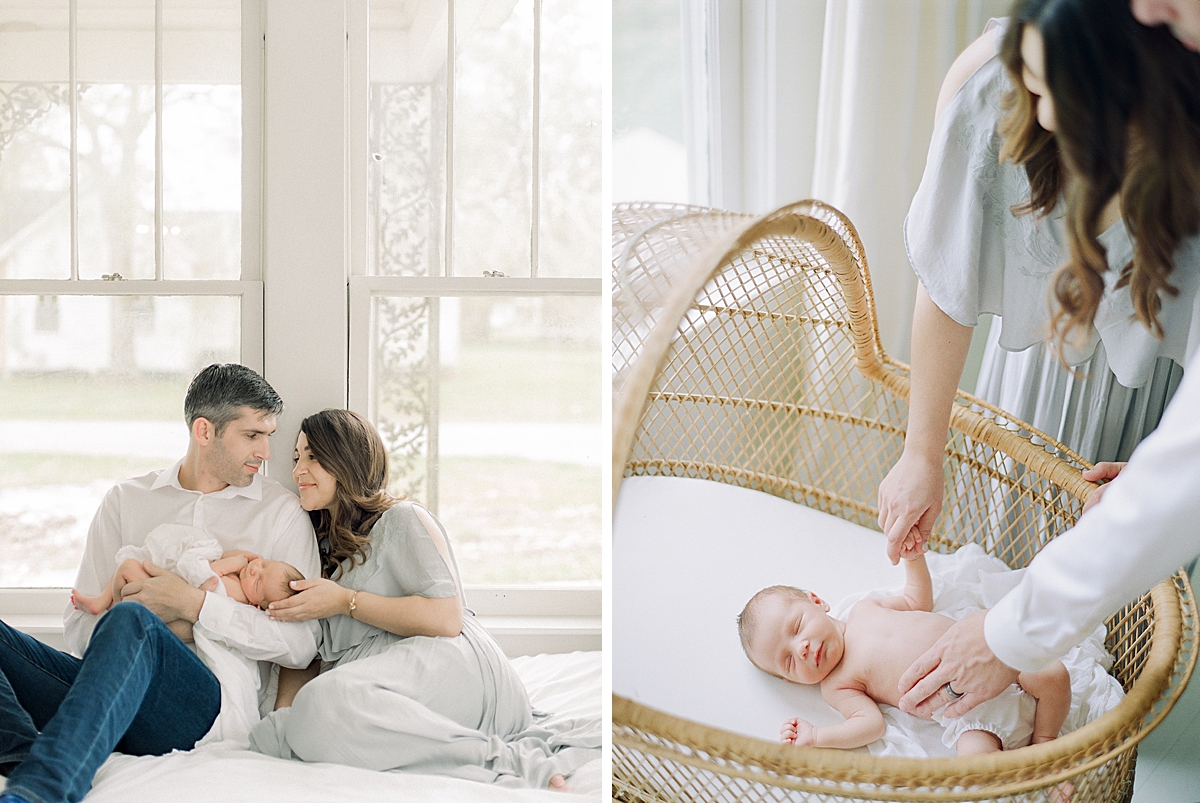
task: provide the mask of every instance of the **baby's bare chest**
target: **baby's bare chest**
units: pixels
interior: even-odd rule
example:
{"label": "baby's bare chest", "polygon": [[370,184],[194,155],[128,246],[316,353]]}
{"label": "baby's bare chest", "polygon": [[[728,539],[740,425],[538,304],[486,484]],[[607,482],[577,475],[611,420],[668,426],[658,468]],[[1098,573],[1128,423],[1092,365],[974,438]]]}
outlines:
{"label": "baby's bare chest", "polygon": [[894,611],[874,605],[864,606],[860,604],[853,609],[847,623],[845,638],[845,654],[843,662],[847,680],[852,680],[862,685],[869,696],[878,702],[897,706],[899,697],[898,685],[900,678],[913,662],[925,652],[953,624],[953,620],[940,614],[915,611]]}

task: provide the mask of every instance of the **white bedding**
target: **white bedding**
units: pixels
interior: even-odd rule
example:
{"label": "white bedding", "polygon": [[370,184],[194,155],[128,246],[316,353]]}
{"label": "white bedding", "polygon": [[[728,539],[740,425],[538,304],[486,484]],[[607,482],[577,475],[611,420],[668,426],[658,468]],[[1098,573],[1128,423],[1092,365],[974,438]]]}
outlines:
{"label": "white bedding", "polygon": [[[379,803],[483,801],[511,802],[562,799],[561,793],[497,787],[448,777],[371,771],[328,764],[310,764],[267,757],[239,748],[234,742],[221,742],[160,757],[136,757],[114,754],[101,768],[84,803],[129,803],[133,801],[168,801],[172,803],[224,801],[253,801],[257,803]],[[601,652],[578,652],[569,654],[527,656],[514,659],[512,663],[525,683],[534,707],[557,714],[601,716]],[[602,763],[599,749],[595,758],[567,778],[571,791],[599,801],[602,790]]]}
{"label": "white bedding", "polygon": [[[791,684],[755,669],[742,653],[734,620],[748,599],[761,588],[775,584],[799,585],[835,602],[834,613],[870,593],[883,593],[903,587],[903,569],[888,562],[881,533],[766,494],[713,482],[680,478],[638,477],[623,480],[613,519],[612,578],[613,691],[668,713],[762,739],[777,740],[780,726],[787,717],[802,716],[818,725],[836,724],[843,718],[823,701],[818,688]],[[957,617],[1001,596],[1016,575],[981,551],[929,557],[935,579],[935,609]],[[1099,665],[1103,635],[1072,664],[1073,707],[1069,724],[1083,724],[1111,708],[1120,698],[1120,687]],[[884,706],[889,732],[870,751],[882,755],[951,755],[941,743],[941,727]]]}

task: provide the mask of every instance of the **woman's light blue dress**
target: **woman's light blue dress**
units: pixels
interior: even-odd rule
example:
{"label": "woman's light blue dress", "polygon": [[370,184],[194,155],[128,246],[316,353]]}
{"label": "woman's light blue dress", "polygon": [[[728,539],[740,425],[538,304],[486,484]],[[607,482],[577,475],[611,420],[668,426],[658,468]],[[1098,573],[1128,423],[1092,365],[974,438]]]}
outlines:
{"label": "woman's light blue dress", "polygon": [[[333,665],[300,690],[291,708],[278,710],[259,723],[251,732],[251,747],[268,754],[314,762],[330,762],[378,770],[395,769],[456,776],[492,783],[545,788],[554,774],[566,774],[600,754],[600,722],[552,722],[532,710],[524,686],[498,644],[467,611],[460,636],[450,637],[402,637],[344,615],[322,620],[321,659]],[[457,569],[444,528],[437,522],[446,554],[445,558],[409,502],[391,507],[372,528],[368,557],[357,567],[344,562],[340,586],[389,597],[418,596],[440,599],[458,594]]]}
{"label": "woman's light blue dress", "polygon": [[[1069,253],[1062,203],[1049,216],[1013,215],[1012,207],[1030,198],[1029,184],[1024,167],[999,161],[1002,139],[996,127],[1006,112],[1000,104],[1011,83],[999,57],[992,57],[969,78],[946,106],[935,128],[923,177],[905,222],[905,240],[911,264],[934,303],[958,323],[974,327],[984,313],[1000,316],[992,325],[975,393],[1044,431],[1090,461],[1123,460],[1156,425],[1180,378],[1189,341],[1195,339],[1197,287],[1200,282],[1200,237],[1189,237],[1177,249],[1172,283],[1181,291],[1176,297],[1164,297],[1160,318],[1166,336],[1160,342],[1136,318],[1128,288],[1114,288],[1121,269],[1132,258],[1133,244],[1121,220],[1099,236],[1111,267],[1106,276],[1107,289],[1085,343],[1065,353],[1074,370],[1065,369],[1045,344],[1052,308],[1050,279]],[[993,27],[998,42],[1003,24]]]}

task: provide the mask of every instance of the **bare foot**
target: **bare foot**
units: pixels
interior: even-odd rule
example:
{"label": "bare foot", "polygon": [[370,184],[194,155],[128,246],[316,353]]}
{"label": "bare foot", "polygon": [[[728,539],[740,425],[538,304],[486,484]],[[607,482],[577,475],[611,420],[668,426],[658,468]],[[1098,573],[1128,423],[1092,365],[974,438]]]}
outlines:
{"label": "bare foot", "polygon": [[1051,791],[1050,800],[1054,803],[1071,803],[1074,792],[1074,785],[1070,782],[1065,781],[1059,784]]}
{"label": "bare foot", "polygon": [[549,780],[549,790],[565,792],[570,791],[565,781],[565,777],[561,774],[556,774]]}
{"label": "bare foot", "polygon": [[88,597],[79,593],[77,590],[72,589],[71,598],[71,602],[74,608],[94,615],[103,612],[105,609],[101,604],[99,597]]}

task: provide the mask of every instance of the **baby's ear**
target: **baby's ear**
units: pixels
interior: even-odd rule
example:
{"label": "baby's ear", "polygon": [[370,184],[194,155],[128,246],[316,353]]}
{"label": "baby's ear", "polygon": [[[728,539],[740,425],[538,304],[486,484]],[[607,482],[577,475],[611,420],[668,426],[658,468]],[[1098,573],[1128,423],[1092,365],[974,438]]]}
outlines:
{"label": "baby's ear", "polygon": [[816,605],[826,612],[830,612],[830,605],[821,599],[814,593],[810,591],[807,593],[812,603]]}

